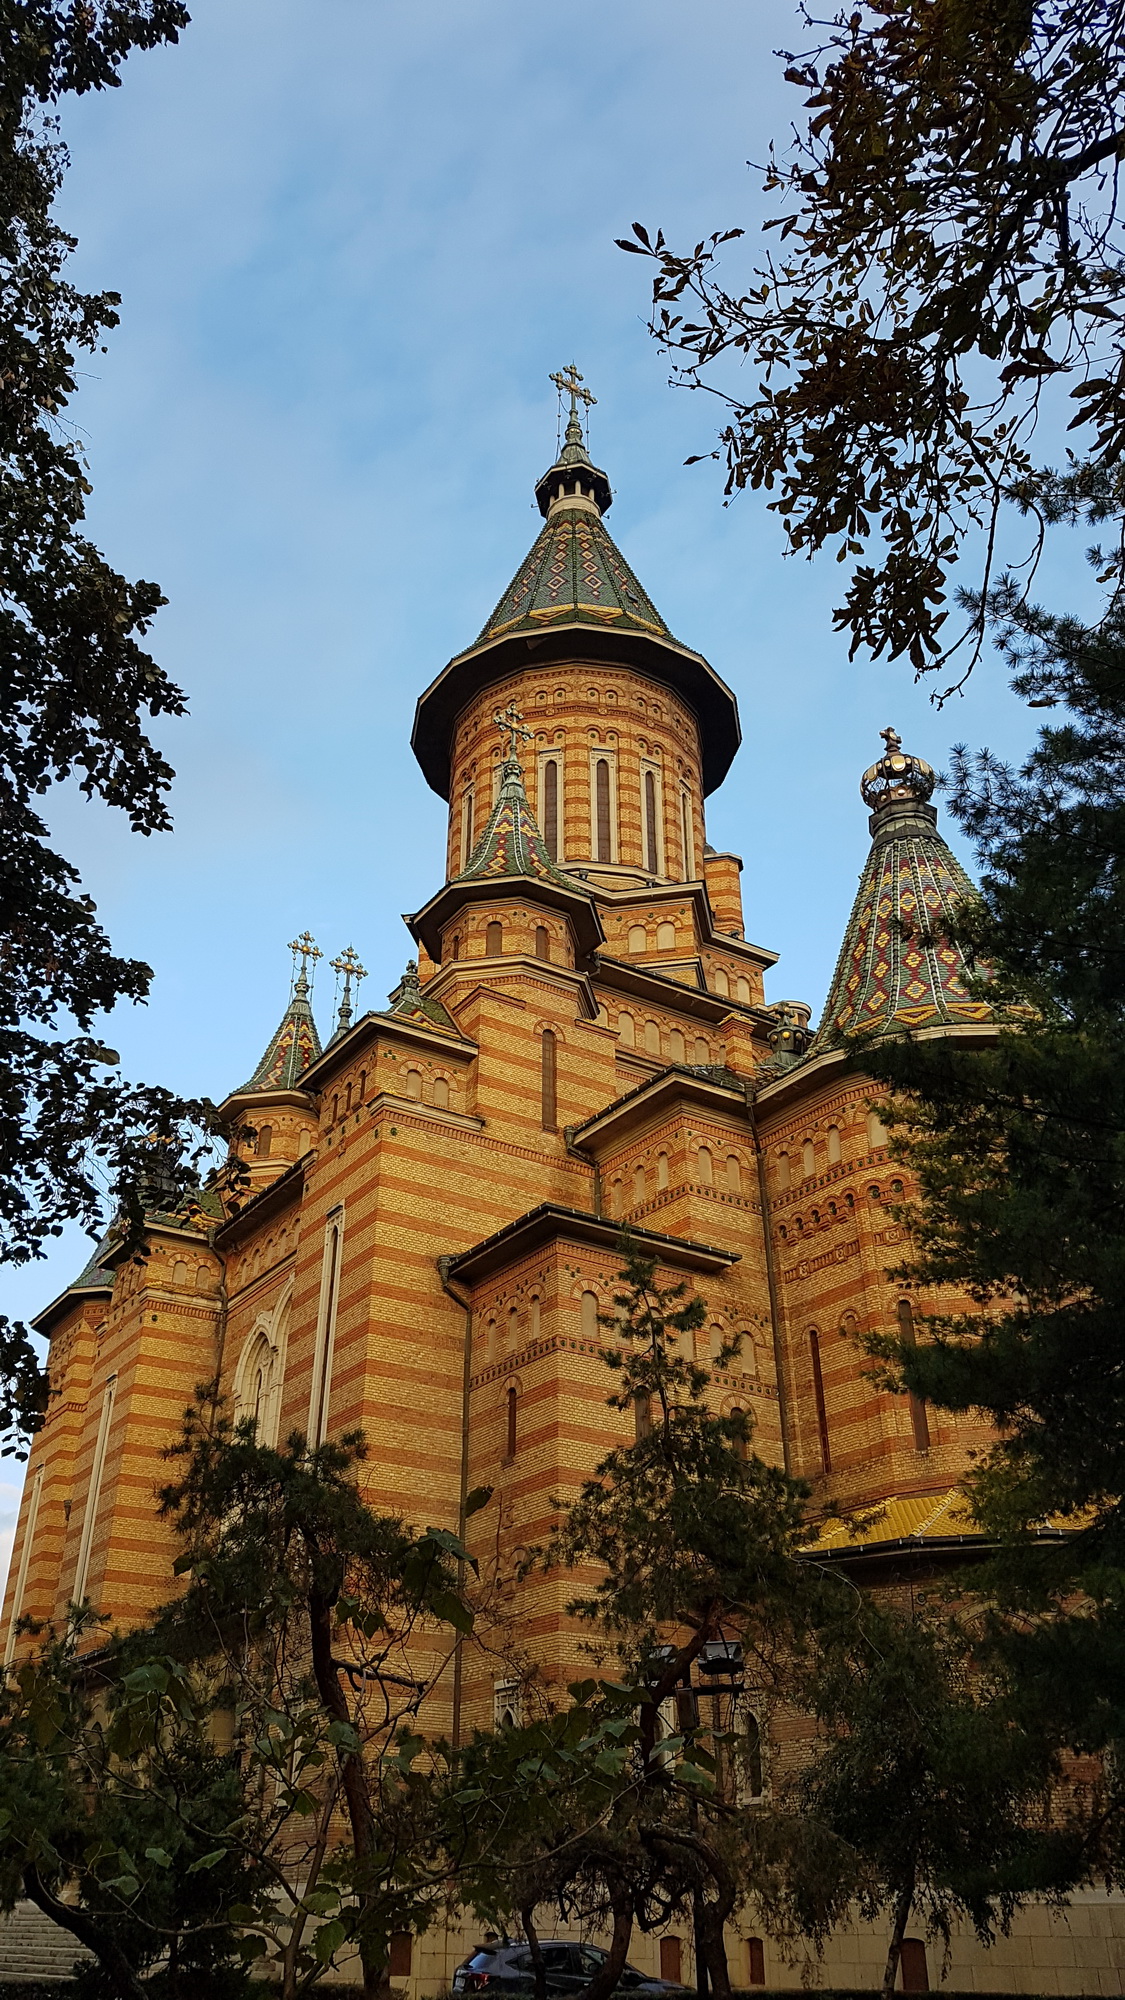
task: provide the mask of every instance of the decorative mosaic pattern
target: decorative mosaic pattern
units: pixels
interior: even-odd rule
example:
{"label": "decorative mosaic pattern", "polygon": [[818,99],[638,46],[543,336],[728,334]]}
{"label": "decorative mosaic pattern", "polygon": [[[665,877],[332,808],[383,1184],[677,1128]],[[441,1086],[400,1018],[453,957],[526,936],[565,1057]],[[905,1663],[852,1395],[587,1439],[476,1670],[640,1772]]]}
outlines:
{"label": "decorative mosaic pattern", "polygon": [[[965,897],[973,894],[972,884],[938,833],[924,832],[916,824],[875,840],[863,874],[812,1053],[849,1033],[986,1021],[990,1015],[986,1004],[971,997],[964,984],[965,964],[957,948],[940,940],[941,923]],[[934,931],[934,942],[923,944],[920,933]]]}
{"label": "decorative mosaic pattern", "polygon": [[552,861],[526,796],[520,764],[516,758],[508,758],[502,766],[500,791],[489,819],[466,868],[457,880],[517,876],[529,876],[551,881],[573,892],[575,885]]}
{"label": "decorative mosaic pattern", "polygon": [[287,1010],[253,1076],[241,1088],[243,1092],[292,1089],[297,1087],[301,1075],[323,1052],[311,1009],[306,976],[303,971],[297,982]]}
{"label": "decorative mosaic pattern", "polygon": [[455,1022],[440,1001],[427,995],[420,984],[417,961],[412,959],[407,962],[403,978],[389,997],[389,1013],[413,1020],[419,1025],[437,1028],[443,1032],[458,1034]]}
{"label": "decorative mosaic pattern", "polygon": [[480,644],[514,630],[541,630],[557,621],[619,626],[671,637],[670,632],[599,519],[584,510],[562,511],[545,525],[532,550],[475,643]]}

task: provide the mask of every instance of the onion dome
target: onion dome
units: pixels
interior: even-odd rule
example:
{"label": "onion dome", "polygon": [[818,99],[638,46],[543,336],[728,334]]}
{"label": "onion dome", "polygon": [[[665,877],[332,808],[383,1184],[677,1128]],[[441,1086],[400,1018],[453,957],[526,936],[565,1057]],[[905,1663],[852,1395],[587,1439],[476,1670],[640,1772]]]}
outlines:
{"label": "onion dome", "polygon": [[904,752],[897,732],[886,730],[886,753],[863,774],[860,791],[870,810],[872,845],[860,882],[823,1015],[809,1054],[819,1054],[849,1036],[988,1022],[991,1010],[969,991],[970,968],[962,952],[946,933],[960,905],[976,894],[973,884],[937,830],[937,812],[930,802],[936,776],[926,760]]}
{"label": "onion dome", "polygon": [[724,780],[741,738],[735,696],[704,659],[677,641],[606,529],[602,517],[613,501],[607,474],[593,464],[585,444],[576,402],[592,400],[573,369],[554,379],[573,396],[564,444],[555,462],[538,481],[534,492],[545,526],[472,645],[453,659],[419,699],[411,744],[429,785],[444,798],[449,797],[451,741],[458,714],[483,688],[516,672],[548,670],[553,661],[579,660],[633,668],[679,693],[699,718],[704,790],[709,794]]}

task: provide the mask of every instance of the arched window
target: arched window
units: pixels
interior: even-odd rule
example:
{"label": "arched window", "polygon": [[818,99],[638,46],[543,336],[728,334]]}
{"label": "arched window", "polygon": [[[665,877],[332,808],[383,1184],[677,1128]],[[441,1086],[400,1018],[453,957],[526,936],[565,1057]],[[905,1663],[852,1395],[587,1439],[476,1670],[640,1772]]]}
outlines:
{"label": "arched window", "polygon": [[816,1167],[815,1147],[811,1140],[805,1140],[802,1147],[802,1172],[805,1180],[815,1177]]}
{"label": "arched window", "polygon": [[659,1055],[661,1051],[661,1042],[659,1025],[655,1020],[648,1020],[645,1027],[645,1049],[647,1053]]}
{"label": "arched window", "polygon": [[195,1291],[200,1292],[208,1292],[214,1288],[214,1281],[211,1273],[205,1265],[200,1265],[196,1268],[195,1277]]}
{"label": "arched window", "polygon": [[788,1190],[791,1184],[791,1172],[790,1157],[787,1151],[782,1151],[778,1156],[778,1175],[779,1185],[782,1190]]}
{"label": "arched window", "polygon": [[518,1307],[514,1304],[509,1307],[507,1329],[507,1345],[509,1352],[514,1351],[518,1344],[519,1332],[519,1314]]}
{"label": "arched window", "polygon": [[534,948],[536,957],[543,961],[550,962],[550,935],[546,926],[538,925],[535,930]]}
{"label": "arched window", "polygon": [[645,952],[647,948],[647,935],[643,925],[634,925],[628,931],[628,948],[630,952],[641,953]]}
{"label": "arched window", "polygon": [[346,1087],[344,1108],[346,1116],[350,1112],[352,1107],[353,1085],[349,1080]]}
{"label": "arched window", "polygon": [[766,1982],[763,1939],[752,1937],[747,1940],[747,1949],[749,1982],[750,1986],[764,1986]]}
{"label": "arched window", "polygon": [[749,981],[741,975],[736,982],[735,996],[738,1001],[745,1004],[751,1004],[751,991]]}
{"label": "arched window", "polygon": [[[924,1400],[913,1392],[908,1392],[908,1400],[912,1425],[914,1448],[920,1451],[929,1450],[931,1441],[926,1404]],[[899,1298],[897,1305],[897,1317],[900,1344],[906,1351],[916,1347],[916,1333],[911,1301],[907,1298]]]}
{"label": "arched window", "polygon": [[423,1080],[421,1072],[415,1068],[409,1068],[406,1074],[406,1096],[413,1100],[421,1100],[422,1094]]}
{"label": "arched window", "polygon": [[358,1086],[357,1103],[361,1104],[365,1101],[366,1090],[367,1074],[365,1069],[360,1070],[358,1080]]}
{"label": "arched window", "polygon": [[727,1186],[729,1191],[737,1193],[741,1192],[742,1182],[741,1162],[738,1157],[732,1154],[727,1157]]}
{"label": "arched window", "polygon": [[639,1206],[644,1202],[646,1195],[646,1182],[644,1163],[638,1162],[633,1171],[633,1200],[634,1206]]}
{"label": "arched window", "polygon": [[613,860],[611,818],[611,790],[610,767],[607,758],[598,758],[595,767],[595,786],[596,860],[608,862]]}
{"label": "arched window", "polygon": [[538,1295],[534,1295],[529,1302],[529,1334],[532,1341],[539,1341],[541,1329],[541,1301]]}
{"label": "arched window", "polygon": [[832,1470],[831,1453],[818,1331],[810,1328],[809,1341],[813,1395],[823,1472],[827,1474]]}
{"label": "arched window", "polygon": [[507,1391],[506,1402],[506,1457],[511,1460],[516,1455],[518,1436],[518,1393],[515,1385],[510,1385]]}
{"label": "arched window", "polygon": [[669,1166],[667,1154],[662,1151],[658,1154],[657,1163],[657,1181],[658,1189],[666,1189],[669,1183]]}
{"label": "arched window", "polygon": [[721,967],[716,967],[713,972],[713,987],[716,994],[725,997],[729,997],[729,981],[726,971]]}
{"label": "arched window", "polygon": [[631,1048],[635,1046],[636,1035],[634,1019],[630,1013],[621,1013],[618,1019],[618,1034],[622,1045]]}
{"label": "arched window", "polygon": [[451,960],[455,962],[460,959],[461,939],[459,933],[455,933],[452,938],[451,942],[450,953]]}
{"label": "arched window", "polygon": [[710,1060],[710,1046],[704,1038],[700,1037],[695,1039],[694,1050],[694,1061],[698,1064],[707,1064]]}
{"label": "arched window", "polygon": [[[735,1440],[735,1447],[739,1457],[744,1462],[748,1461],[749,1454],[749,1426],[744,1422],[739,1434]],[[738,1404],[731,1407],[730,1416],[734,1418],[746,1419],[746,1411]]]}
{"label": "arched window", "polygon": [[503,955],[503,928],[501,923],[494,920],[487,925],[485,939],[485,948],[486,956],[493,957]]}
{"label": "arched window", "polygon": [[547,1028],[541,1034],[541,1121],[543,1130],[553,1132],[557,1130],[557,1045],[555,1033]]}
{"label": "arched window", "polygon": [[280,1384],[277,1378],[278,1356],[264,1329],[258,1329],[248,1341],[236,1371],[234,1387],[235,1416],[239,1420],[251,1420],[254,1424],[257,1444],[269,1447],[275,1443],[277,1426],[275,1405]]}
{"label": "arched window", "polygon": [[675,924],[666,921],[659,924],[657,932],[657,948],[661,950],[675,951],[677,939]]}
{"label": "arched window", "polygon": [[557,859],[559,850],[558,835],[559,816],[558,811],[558,762],[551,757],[545,761],[543,768],[543,834],[547,850],[552,859]]}
{"label": "arched window", "polygon": [[635,1436],[638,1441],[650,1434],[652,1427],[650,1398],[646,1392],[642,1391],[634,1396],[634,1410]]}
{"label": "arched window", "polygon": [[258,1158],[266,1158],[270,1155],[272,1143],[272,1128],[268,1125],[264,1125],[258,1129],[255,1152]]}
{"label": "arched window", "polygon": [[186,1261],[179,1259],[174,1262],[172,1270],[172,1283],[174,1288],[179,1289],[187,1288],[189,1281],[189,1268]]}
{"label": "arched window", "polygon": [[616,1218],[623,1214],[624,1204],[623,1182],[619,1176],[612,1182],[610,1204],[610,1212]]}
{"label": "arched window", "polygon": [[867,1132],[869,1147],[873,1149],[886,1145],[888,1136],[886,1129],[877,1113],[872,1110],[867,1113]]}
{"label": "arched window", "polygon": [[839,1164],[841,1158],[841,1144],[839,1127],[832,1123],[827,1130],[827,1159],[829,1165]]}
{"label": "arched window", "polygon": [[706,1186],[711,1186],[713,1182],[713,1157],[710,1149],[705,1146],[700,1146],[697,1155],[697,1172],[699,1182]]}
{"label": "arched window", "polygon": [[448,1108],[450,1099],[449,1083],[446,1078],[438,1076],[434,1081],[433,1088],[433,1103],[435,1108],[444,1109]]}
{"label": "arched window", "polygon": [[672,1029],[669,1034],[668,1043],[668,1050],[669,1060],[674,1063],[683,1063],[685,1059],[685,1046],[684,1037],[681,1031],[677,1029]]}
{"label": "arched window", "polygon": [[582,1293],[580,1303],[580,1331],[582,1339],[593,1340],[598,1336],[598,1297],[592,1290],[587,1290]]}
{"label": "arched window", "polygon": [[690,793],[686,789],[681,792],[682,841],[684,880],[693,880],[694,860],[694,845],[692,827],[692,810]]}
{"label": "arched window", "polygon": [[645,864],[649,873],[655,875],[659,872],[659,847],[658,840],[656,779],[653,771],[645,770],[643,787],[644,797]]}
{"label": "arched window", "polygon": [[331,1124],[333,1125],[337,1122],[339,1114],[339,1094],[334,1092],[332,1100]]}
{"label": "arched window", "polygon": [[473,852],[474,824],[474,795],[471,789],[463,794],[461,842],[461,869],[467,868]]}

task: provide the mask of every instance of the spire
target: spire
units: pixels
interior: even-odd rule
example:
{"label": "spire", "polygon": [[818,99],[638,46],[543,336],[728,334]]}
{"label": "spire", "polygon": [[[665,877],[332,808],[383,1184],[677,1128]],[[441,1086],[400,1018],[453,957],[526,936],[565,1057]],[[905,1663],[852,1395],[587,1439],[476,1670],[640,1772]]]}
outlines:
{"label": "spire", "polygon": [[434,1027],[446,1032],[459,1033],[456,1024],[441,1002],[426,995],[421,986],[416,959],[409,959],[403,977],[396,989],[389,996],[389,1013],[415,1020],[420,1025]]}
{"label": "spire", "polygon": [[903,751],[898,733],[884,730],[885,753],[864,772],[859,789],[870,810],[872,845],[860,882],[820,1026],[809,1053],[821,1053],[847,1035],[985,1022],[991,1017],[987,1005],[968,991],[969,968],[959,948],[942,935],[960,904],[975,894],[971,881],[937,830],[937,812],[930,802],[936,777],[926,760]]}
{"label": "spire", "polygon": [[349,945],[338,958],[330,962],[331,967],[343,981],[343,993],[338,1012],[337,1022],[333,1040],[346,1033],[352,1025],[352,982],[354,978],[358,993],[358,986],[367,975],[356,954],[353,946]]}
{"label": "spire", "polygon": [[573,891],[575,885],[551,859],[527,798],[516,743],[531,736],[519,712],[511,703],[504,713],[497,711],[494,719],[501,732],[507,735],[506,755],[500,769],[500,784],[496,802],[488,821],[464,871],[453,879],[458,883],[506,876],[539,878]]}
{"label": "spire", "polygon": [[321,1054],[321,1044],[312,1012],[308,967],[322,956],[307,930],[289,946],[295,961],[301,958],[301,968],[295,979],[286,1011],[253,1075],[237,1094],[292,1090],[298,1088],[300,1076]]}

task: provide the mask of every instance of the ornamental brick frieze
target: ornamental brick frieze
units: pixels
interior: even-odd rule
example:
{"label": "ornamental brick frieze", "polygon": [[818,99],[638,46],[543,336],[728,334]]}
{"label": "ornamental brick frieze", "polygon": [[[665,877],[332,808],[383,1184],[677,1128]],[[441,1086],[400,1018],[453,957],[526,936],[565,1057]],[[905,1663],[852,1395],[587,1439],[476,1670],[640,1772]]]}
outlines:
{"label": "ornamental brick frieze", "polygon": [[806,1278],[819,1271],[842,1264],[858,1254],[860,1247],[858,1241],[853,1239],[813,1258],[802,1259],[782,1272],[782,1282],[787,1284]]}

